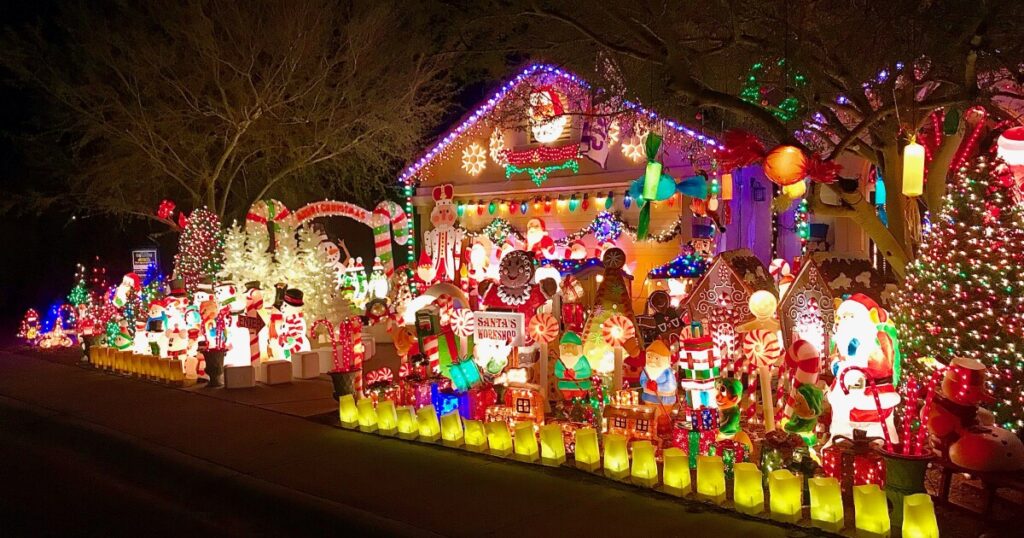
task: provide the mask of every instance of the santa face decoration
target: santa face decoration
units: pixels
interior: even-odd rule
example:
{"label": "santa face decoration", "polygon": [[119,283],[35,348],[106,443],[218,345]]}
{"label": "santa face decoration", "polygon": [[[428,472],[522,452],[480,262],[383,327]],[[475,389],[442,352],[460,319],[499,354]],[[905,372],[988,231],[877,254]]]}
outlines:
{"label": "santa face decoration", "polygon": [[452,200],[453,192],[453,187],[450,185],[443,185],[434,189],[433,195],[435,204],[431,212],[430,218],[431,222],[435,228],[449,228],[455,225],[457,214]]}

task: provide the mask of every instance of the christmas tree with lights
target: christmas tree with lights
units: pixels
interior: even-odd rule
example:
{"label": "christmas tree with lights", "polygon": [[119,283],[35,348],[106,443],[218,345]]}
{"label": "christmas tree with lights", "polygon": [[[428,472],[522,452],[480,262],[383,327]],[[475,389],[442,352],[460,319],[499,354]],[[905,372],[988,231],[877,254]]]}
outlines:
{"label": "christmas tree with lights", "polygon": [[223,234],[219,217],[214,213],[204,208],[193,210],[188,218],[179,240],[179,253],[175,256],[174,277],[184,279],[186,290],[190,296],[204,277],[214,279],[221,269],[223,262]]}
{"label": "christmas tree with lights", "polygon": [[1024,264],[1024,207],[1016,204],[1012,196],[1012,180],[1001,166],[980,158],[976,165],[963,167],[950,183],[943,207],[926,232],[919,257],[908,267],[905,281],[894,299],[894,314],[911,370],[925,371],[927,362],[913,359],[933,358],[945,363],[958,356],[978,359],[989,367],[989,388],[996,401],[992,407],[997,423],[1008,429],[1019,430],[1024,424],[1024,291],[1021,268]]}

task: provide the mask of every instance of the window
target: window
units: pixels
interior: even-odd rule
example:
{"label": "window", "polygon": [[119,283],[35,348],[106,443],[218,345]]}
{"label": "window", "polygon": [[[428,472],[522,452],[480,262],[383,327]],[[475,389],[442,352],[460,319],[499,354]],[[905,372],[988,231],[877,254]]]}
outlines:
{"label": "window", "polygon": [[649,428],[649,421],[645,419],[637,419],[636,424],[636,430],[639,432],[644,433],[648,432]]}
{"label": "window", "polygon": [[625,418],[621,417],[613,417],[613,426],[617,428],[624,429],[627,427],[627,422]]}
{"label": "window", "polygon": [[516,398],[516,409],[517,413],[530,414],[532,406],[529,398]]}

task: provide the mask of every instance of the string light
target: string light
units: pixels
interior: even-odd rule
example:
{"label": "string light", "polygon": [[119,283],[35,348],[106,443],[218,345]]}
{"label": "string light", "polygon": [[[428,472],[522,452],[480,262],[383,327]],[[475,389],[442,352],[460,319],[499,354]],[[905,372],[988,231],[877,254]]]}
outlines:
{"label": "string light", "polygon": [[542,185],[553,171],[568,170],[575,174],[579,169],[579,162],[575,158],[562,163],[553,165],[533,167],[522,167],[512,164],[507,165],[505,175],[507,180],[516,174],[524,173],[528,174],[533,182],[538,186]]}
{"label": "string light", "polygon": [[184,280],[189,297],[203,278],[214,279],[220,271],[223,261],[223,242],[224,238],[219,217],[207,208],[198,208],[190,214],[179,241],[178,253],[175,257],[174,275]]}

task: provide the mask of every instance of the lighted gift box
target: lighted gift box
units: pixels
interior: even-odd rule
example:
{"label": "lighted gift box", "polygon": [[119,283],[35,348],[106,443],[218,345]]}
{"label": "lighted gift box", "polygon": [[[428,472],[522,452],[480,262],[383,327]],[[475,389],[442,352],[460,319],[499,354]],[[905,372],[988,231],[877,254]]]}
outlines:
{"label": "lighted gift box", "polygon": [[575,452],[574,454],[576,467],[589,472],[593,472],[599,469],[601,465],[600,451],[597,433],[594,428],[587,427],[579,429],[575,431]]}
{"label": "lighted gift box", "polygon": [[627,436],[620,434],[606,434],[604,437],[604,455],[603,464],[604,474],[609,477],[617,480],[621,480],[628,476],[630,470],[630,466],[627,443]]}
{"label": "lighted gift box", "polygon": [[446,446],[457,448],[462,446],[464,442],[464,433],[461,415],[460,415],[457,409],[441,415],[440,420],[442,443]]}
{"label": "lighted gift box", "polygon": [[487,441],[487,433],[483,422],[479,420],[469,419],[463,419],[464,431],[464,445],[466,449],[477,452],[482,452],[486,450],[488,446]]}
{"label": "lighted gift box", "polygon": [[441,438],[440,426],[437,414],[433,405],[427,405],[417,410],[416,417],[419,433],[418,438],[420,441],[435,442]]}
{"label": "lighted gift box", "polygon": [[352,393],[339,397],[339,419],[343,427],[352,429],[358,427],[359,417],[359,411]]}
{"label": "lighted gift box", "polygon": [[702,500],[717,504],[721,504],[725,501],[726,493],[724,466],[724,462],[720,456],[713,456],[699,455],[697,458],[696,481],[697,496]]}
{"label": "lighted gift box", "polygon": [[939,538],[939,531],[932,498],[926,493],[906,495],[903,499],[903,519],[902,532],[903,538]]}
{"label": "lighted gift box", "polygon": [[459,406],[459,395],[448,389],[442,389],[439,383],[433,383],[431,386],[431,403],[439,416],[458,410]]}
{"label": "lighted gift box", "polygon": [[881,439],[866,436],[864,430],[854,429],[852,437],[842,436],[836,436],[833,440],[831,445],[821,451],[822,470],[825,476],[833,477],[840,480],[843,490],[849,492],[853,486],[876,484],[880,487],[884,486],[885,468],[884,459],[872,445]]}
{"label": "lighted gift box", "polygon": [[458,394],[458,408],[462,416],[467,419],[482,420],[486,420],[487,409],[497,403],[497,393],[492,385],[482,385]]}
{"label": "lighted gift box", "polygon": [[663,481],[662,490],[674,496],[681,497],[691,494],[691,482],[690,469],[687,455],[684,451],[677,447],[671,447],[663,451]]}
{"label": "lighted gift box", "polygon": [[535,433],[535,426],[533,422],[517,422],[514,427],[514,448],[515,458],[520,461],[532,463],[538,461],[539,457],[539,451],[537,439]]}
{"label": "lighted gift box", "polygon": [[376,409],[378,434],[392,436],[397,434],[397,413],[395,405],[392,400],[383,400],[378,402]]}
{"label": "lighted gift box", "polygon": [[771,519],[779,521],[794,523],[800,520],[802,516],[802,475],[794,474],[787,469],[780,469],[770,472],[768,477]]}
{"label": "lighted gift box", "polygon": [[396,427],[398,436],[403,439],[416,439],[419,431],[418,426],[415,409],[410,405],[398,407],[396,410]]}
{"label": "lighted gift box", "polygon": [[844,526],[844,509],[839,480],[832,477],[816,477],[808,479],[811,523],[816,527],[832,532],[839,532]]}
{"label": "lighted gift box", "polygon": [[761,471],[754,463],[742,462],[734,465],[733,472],[734,487],[733,494],[734,504],[737,511],[752,515],[761,514],[764,510],[764,490]]}
{"label": "lighted gift box", "polygon": [[645,487],[651,488],[657,485],[658,481],[658,470],[654,448],[650,441],[634,441],[632,445],[632,460],[630,472],[631,481],[635,484]]}
{"label": "lighted gift box", "polygon": [[877,484],[867,484],[853,487],[856,534],[858,537],[867,538],[888,537],[890,533],[890,522],[887,499],[884,493]]}
{"label": "lighted gift box", "polygon": [[485,426],[487,433],[488,449],[490,454],[501,457],[506,457],[512,453],[513,445],[508,425],[505,421],[500,420],[486,422]]}
{"label": "lighted gift box", "polygon": [[363,398],[357,401],[358,417],[359,429],[364,432],[373,432],[377,430],[376,411],[373,402],[370,398]]}
{"label": "lighted gift box", "polygon": [[561,424],[548,424],[540,427],[539,432],[541,447],[541,460],[544,465],[553,466],[560,466],[566,460],[565,445]]}

